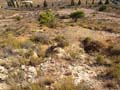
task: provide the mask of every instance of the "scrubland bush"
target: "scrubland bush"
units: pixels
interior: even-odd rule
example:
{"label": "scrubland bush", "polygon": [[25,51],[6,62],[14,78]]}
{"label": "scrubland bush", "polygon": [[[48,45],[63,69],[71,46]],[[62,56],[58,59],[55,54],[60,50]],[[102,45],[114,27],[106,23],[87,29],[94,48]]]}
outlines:
{"label": "scrubland bush", "polygon": [[72,13],[71,12],[70,16],[73,20],[74,18],[75,23],[79,18],[83,18],[85,15],[86,14],[82,11],[77,11]]}
{"label": "scrubland bush", "polygon": [[16,16],[15,19],[15,20],[20,21],[21,19],[21,17],[20,16]]}
{"label": "scrubland bush", "polygon": [[40,85],[38,83],[34,83],[32,84],[31,84],[23,88],[19,86],[12,86],[10,90],[48,90],[44,87],[46,86]]}
{"label": "scrubland bush", "polygon": [[32,41],[28,40],[25,41],[21,43],[21,47],[24,48],[28,49],[33,47],[34,45],[34,43]]}
{"label": "scrubland bush", "polygon": [[102,55],[98,55],[96,59],[96,63],[99,65],[103,65],[106,64],[104,57]]}
{"label": "scrubland bush", "polygon": [[[55,84],[54,85],[55,88],[51,90],[91,90],[91,88],[84,82],[79,83],[81,84],[76,85],[74,84],[74,80],[73,79],[68,77],[68,78],[63,79],[63,82],[62,80],[60,84],[60,82]],[[50,80],[45,80],[42,84],[40,83],[36,83],[30,84],[27,86],[23,88],[18,86],[15,86],[10,89],[13,90],[49,90],[47,89],[46,89],[45,85],[50,86],[48,85],[52,85],[50,84],[54,82]]]}
{"label": "scrubland bush", "polygon": [[38,20],[40,23],[41,24],[45,25],[49,27],[54,27],[55,25],[55,20],[56,22],[55,14],[51,11],[50,10],[40,13],[39,18],[38,16]]}
{"label": "scrubland bush", "polygon": [[56,86],[56,90],[91,90],[91,89],[88,85],[87,86],[85,82],[81,82],[80,84],[76,85],[74,84],[74,80],[71,78],[65,78],[61,84],[57,84]]}
{"label": "scrubland bush", "polygon": [[20,47],[21,43],[21,42],[17,40],[17,38],[11,35],[7,35],[9,36],[1,40],[0,41],[0,46],[5,47],[7,46],[13,48],[20,48],[21,46]]}
{"label": "scrubland bush", "polygon": [[101,5],[98,10],[101,11],[105,11],[107,8],[107,6],[103,5]]}
{"label": "scrubland bush", "polygon": [[86,38],[82,41],[83,47],[84,45],[84,50],[88,53],[97,52],[101,52],[101,50],[104,50],[104,44],[98,41],[94,40],[91,39],[87,37],[88,38]]}
{"label": "scrubland bush", "polygon": [[45,44],[49,44],[50,42],[50,40],[48,36],[44,34],[40,33],[36,35],[33,35],[31,38],[31,39],[33,42],[38,43]]}
{"label": "scrubland bush", "polygon": [[72,51],[71,50],[70,55],[73,59],[79,59],[80,55],[79,56],[79,52],[76,52]]}
{"label": "scrubland bush", "polygon": [[116,82],[111,80],[112,81],[108,81],[105,85],[105,87],[109,88],[110,89],[116,89],[117,83]]}
{"label": "scrubland bush", "polygon": [[63,48],[67,46],[69,46],[69,42],[68,41],[65,37],[61,36],[57,36],[55,39],[55,40],[58,44],[58,46]]}
{"label": "scrubland bush", "polygon": [[108,49],[108,53],[113,56],[117,56],[120,55],[120,47],[116,45],[112,45],[114,46],[109,46]]}
{"label": "scrubland bush", "polygon": [[53,83],[54,83],[54,80],[50,77],[49,77],[45,78],[45,80],[43,82],[43,84],[49,86]]}
{"label": "scrubland bush", "polygon": [[35,66],[40,64],[43,60],[43,58],[39,57],[41,58],[31,58],[29,62],[30,65]]}
{"label": "scrubland bush", "polygon": [[118,64],[112,64],[114,65],[110,68],[109,73],[109,75],[113,78],[118,79],[116,80],[120,80],[120,65]]}
{"label": "scrubland bush", "polygon": [[116,56],[111,56],[111,59],[113,63],[120,63],[120,55]]}

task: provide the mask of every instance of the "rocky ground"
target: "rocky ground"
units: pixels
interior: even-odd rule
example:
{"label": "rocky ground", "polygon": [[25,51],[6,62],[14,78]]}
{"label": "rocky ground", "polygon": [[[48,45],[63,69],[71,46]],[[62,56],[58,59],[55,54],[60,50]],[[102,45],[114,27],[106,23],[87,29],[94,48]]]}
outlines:
{"label": "rocky ground", "polygon": [[[120,89],[119,85],[114,88],[113,89],[112,85],[107,87],[107,82],[111,81],[111,79],[106,79],[99,77],[102,73],[103,75],[109,67],[110,62],[108,54],[105,49],[112,45],[119,45],[120,40],[120,36],[119,32],[120,28],[120,15],[115,13],[101,12],[91,9],[81,8],[81,10],[85,12],[86,15],[85,18],[79,20],[75,23],[69,18],[63,19],[59,19],[56,28],[49,28],[45,26],[40,25],[37,20],[39,10],[33,11],[22,11],[8,10],[0,9],[0,90],[18,90],[10,88],[17,88],[17,86],[25,87],[33,83],[39,83],[43,82],[46,87],[50,90],[55,88],[56,84],[60,83],[65,78],[72,77],[76,85],[84,81],[92,90],[118,90]],[[72,12],[78,9],[59,9],[61,10],[54,11],[57,15],[62,16],[67,16]],[[57,42],[54,38],[63,37],[70,44],[65,47],[61,47],[57,46]],[[107,61],[107,66],[103,65],[95,64],[97,63],[96,59],[99,54],[106,57],[103,59]],[[93,52],[89,53],[86,49],[87,45],[83,42],[85,38],[89,38],[93,41],[89,42]],[[42,36],[42,43],[36,43],[31,41],[31,37],[35,37],[33,36],[38,35]],[[36,88],[31,90],[37,90]]]}

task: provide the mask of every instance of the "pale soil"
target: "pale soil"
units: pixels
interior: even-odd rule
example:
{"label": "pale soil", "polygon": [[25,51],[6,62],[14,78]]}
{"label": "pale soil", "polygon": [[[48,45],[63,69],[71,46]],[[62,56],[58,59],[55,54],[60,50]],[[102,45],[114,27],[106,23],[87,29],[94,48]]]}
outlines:
{"label": "pale soil", "polygon": [[[5,30],[6,29],[5,27],[6,25],[11,27],[15,27],[16,28],[16,32],[22,30],[23,30],[26,32],[16,38],[20,39],[18,40],[24,41],[24,40],[29,38],[29,36],[31,36],[35,33],[41,32],[47,34],[52,38],[59,35],[65,36],[69,41],[72,44],[70,45],[75,44],[77,47],[80,43],[79,39],[89,37],[96,40],[107,43],[106,42],[106,40],[116,40],[116,38],[120,37],[120,34],[113,33],[104,31],[100,31],[88,29],[77,25],[69,26],[63,25],[63,27],[58,27],[54,29],[47,28],[45,27],[41,28],[37,22],[36,21],[35,14],[37,13],[30,11],[32,12],[28,12],[18,13],[18,11],[16,15],[15,11],[13,15],[10,13],[12,15],[3,16],[6,14],[4,13],[3,13],[0,15],[2,19],[0,21],[0,28],[1,32]],[[86,17],[90,17],[92,19],[99,19],[101,20],[106,19],[104,20],[108,19],[112,21],[120,23],[120,20],[119,15],[116,15],[112,13],[98,12],[96,13],[96,11],[90,9],[86,9],[82,8],[81,10],[85,11],[86,15],[87,13]],[[42,64],[46,64],[42,67],[45,68],[46,72],[45,71],[43,72],[48,73],[51,66],[54,67],[51,69],[58,68],[60,71],[61,69],[61,64],[66,65],[66,63],[64,62],[58,62],[58,61],[54,63],[54,64],[48,61]],[[88,75],[88,72],[96,73],[97,74],[102,71],[102,69],[105,67],[91,67],[89,66],[90,69],[89,70],[84,72],[80,72],[80,75],[84,75],[85,73],[86,77],[90,77],[87,79],[90,79],[91,74]],[[94,74],[91,80],[96,81],[93,84],[95,84],[94,86],[95,90],[106,90],[104,89],[103,88],[104,82],[101,80],[97,80],[95,79],[95,75]],[[67,15],[74,11],[75,10],[68,9],[58,10],[59,15],[60,14]],[[21,15],[23,18],[24,19],[19,22],[20,21],[15,21],[14,17],[18,15]],[[83,65],[85,64],[79,66],[82,67],[83,67],[83,69],[87,67],[87,65]],[[91,14],[94,14],[95,12],[96,14],[95,18],[94,16],[93,18]],[[61,74],[61,72],[59,71],[58,74]],[[56,67],[56,63],[58,66],[60,67]],[[86,79],[85,76],[82,77]],[[55,73],[51,73],[49,74],[53,74]],[[0,33],[3,35],[5,34]],[[75,72],[75,71],[76,70],[72,71]],[[77,70],[79,71],[81,70]],[[3,17],[5,18],[2,18]],[[48,72],[47,71],[48,69]]]}

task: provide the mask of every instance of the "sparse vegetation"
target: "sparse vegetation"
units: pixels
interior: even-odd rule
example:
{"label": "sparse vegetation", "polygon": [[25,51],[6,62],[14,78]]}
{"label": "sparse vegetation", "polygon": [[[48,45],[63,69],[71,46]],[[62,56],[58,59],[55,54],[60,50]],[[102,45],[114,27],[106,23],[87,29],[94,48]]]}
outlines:
{"label": "sparse vegetation", "polygon": [[103,57],[104,56],[98,55],[96,59],[97,64],[100,65],[105,65],[106,63],[105,58]]}
{"label": "sparse vegetation", "polygon": [[0,90],[93,90],[97,90],[101,89],[106,90],[120,90],[120,33],[120,19],[119,12],[120,14],[119,1],[117,0],[56,0],[6,0],[0,0]]}
{"label": "sparse vegetation", "polygon": [[82,11],[77,11],[72,13],[71,12],[70,16],[73,20],[74,18],[74,20],[76,23],[79,18],[83,18],[85,15],[86,14]]}
{"label": "sparse vegetation", "polygon": [[108,53],[109,51],[110,55],[115,56],[113,55],[117,56],[120,55],[120,47],[116,45],[112,45],[114,46],[109,46],[108,49]]}
{"label": "sparse vegetation", "polygon": [[104,50],[104,46],[101,42],[93,40],[88,37],[86,38],[82,41],[84,48],[84,50],[88,53],[97,52],[101,52],[101,50]]}
{"label": "sparse vegetation", "polygon": [[20,21],[21,19],[21,17],[20,16],[16,16],[15,19],[15,20]]}
{"label": "sparse vegetation", "polygon": [[69,42],[68,41],[65,37],[61,36],[57,36],[54,40],[57,42],[59,47],[63,47],[63,48],[67,46],[69,46]]}
{"label": "sparse vegetation", "polygon": [[31,37],[31,40],[36,43],[47,44],[51,43],[50,42],[50,41],[49,37],[41,33],[38,34]]}
{"label": "sparse vegetation", "polygon": [[49,27],[54,27],[55,25],[55,19],[56,21],[54,13],[50,10],[49,10],[41,13],[40,14],[38,18],[38,20],[40,23],[41,24],[45,25]]}
{"label": "sparse vegetation", "polygon": [[107,6],[103,5],[102,4],[99,8],[99,11],[105,11],[107,8]]}
{"label": "sparse vegetation", "polygon": [[88,86],[83,82],[77,85],[76,86],[71,78],[65,78],[61,84],[56,85],[56,87],[57,85],[56,90],[91,90],[89,86]]}
{"label": "sparse vegetation", "polygon": [[113,65],[110,69],[109,73],[111,77],[117,79],[119,82],[120,78],[120,65],[118,64],[113,64]]}

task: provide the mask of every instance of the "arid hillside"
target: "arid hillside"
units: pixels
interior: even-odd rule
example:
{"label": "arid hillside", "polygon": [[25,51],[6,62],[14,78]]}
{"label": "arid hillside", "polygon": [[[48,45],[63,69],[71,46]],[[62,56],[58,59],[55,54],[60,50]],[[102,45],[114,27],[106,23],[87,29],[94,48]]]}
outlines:
{"label": "arid hillside", "polygon": [[[92,4],[88,3],[83,4],[76,2],[76,5],[72,2],[64,4],[58,5],[59,3],[50,7],[42,3],[42,8],[39,6],[34,6],[30,7],[28,6],[16,8],[17,7],[11,7],[7,8],[1,7],[0,10],[0,90],[120,90],[120,29],[120,10],[118,6],[115,6],[106,0],[104,3],[99,3],[97,2]],[[51,1],[46,3],[51,5]],[[35,5],[40,5],[37,1]],[[0,0],[1,3],[4,0]]]}

